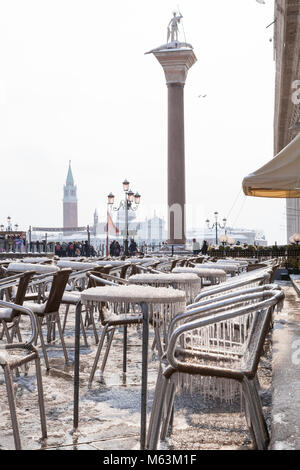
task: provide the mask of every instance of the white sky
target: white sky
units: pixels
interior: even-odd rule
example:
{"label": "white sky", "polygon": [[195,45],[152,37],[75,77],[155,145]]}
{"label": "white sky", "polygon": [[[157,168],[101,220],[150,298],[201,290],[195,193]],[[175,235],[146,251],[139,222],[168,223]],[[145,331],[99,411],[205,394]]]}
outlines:
{"label": "white sky", "polygon": [[[177,5],[177,1],[145,0],[112,1],[90,0],[0,0],[0,150],[1,154],[0,223],[5,223],[8,215],[24,229],[30,225],[61,226],[63,188],[70,158],[79,199],[79,225],[91,224],[94,208],[98,207],[99,219],[105,215],[107,195],[111,190],[119,201],[122,195],[121,182],[126,177],[142,195],[139,217],[165,214],[167,201],[167,90],[162,68],[153,56],[143,53],[166,42],[167,25]],[[198,60],[189,73],[185,88],[185,113],[187,220],[188,226],[203,226],[206,218],[212,219],[216,209],[222,218],[229,215],[228,223],[237,227],[263,229],[269,242],[285,242],[285,201],[269,199],[244,197],[241,191],[235,206],[231,209],[240,191],[243,177],[266,163],[273,155],[274,74],[272,27],[265,29],[273,21],[274,3],[269,0],[263,6],[252,0],[180,0],[186,41],[192,43]],[[207,94],[207,98],[198,98],[199,94]]]}

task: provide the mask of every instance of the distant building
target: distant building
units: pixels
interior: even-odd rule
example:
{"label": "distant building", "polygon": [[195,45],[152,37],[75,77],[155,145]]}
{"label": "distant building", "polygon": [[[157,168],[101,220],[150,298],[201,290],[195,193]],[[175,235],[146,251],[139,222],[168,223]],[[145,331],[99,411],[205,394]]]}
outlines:
{"label": "distant building", "polygon": [[[300,101],[299,97],[300,61],[300,2],[293,0],[276,0],[275,3],[274,48],[276,67],[275,92],[274,131],[274,154],[279,153],[300,131]],[[300,199],[295,199],[291,198],[286,200],[287,239],[295,233],[300,232]]]}
{"label": "distant building", "polygon": [[[234,244],[238,243],[242,245],[245,243],[248,245],[267,246],[267,241],[263,233],[250,229],[243,229],[227,227],[226,232],[227,237],[234,239]],[[203,240],[206,240],[209,245],[215,245],[216,241],[216,234],[215,229],[211,230],[207,228],[201,229],[194,229],[187,231],[187,240],[190,245],[194,237],[198,242],[202,243]],[[225,234],[225,229],[218,229],[218,244],[221,244],[220,240],[220,236]]]}
{"label": "distant building", "polygon": [[[167,233],[165,227],[165,220],[155,215],[151,218],[147,218],[141,222],[136,220],[136,214],[130,210],[128,214],[129,218],[128,223],[129,239],[133,238],[138,242],[144,242],[148,244],[153,244],[157,245],[167,239]],[[119,231],[119,235],[115,235],[111,229],[110,236],[117,237],[122,244],[125,234],[125,217],[124,210],[118,211],[115,224]],[[94,214],[93,235],[105,235],[106,231],[107,221],[99,222],[97,210],[95,210]]]}
{"label": "distant building", "polygon": [[97,231],[98,223],[99,222],[98,219],[98,213],[96,208],[94,214],[93,229],[93,234],[96,235],[97,235]]}
{"label": "distant building", "polygon": [[161,243],[166,240],[167,236],[165,225],[165,220],[155,215],[151,218],[139,223],[139,228],[137,232],[137,236],[138,240],[145,242],[149,244],[157,244]]}
{"label": "distant building", "polygon": [[75,186],[71,168],[71,161],[69,161],[69,165],[66,183],[64,186],[63,209],[63,224],[64,232],[68,232],[67,228],[73,228],[78,227],[78,222],[77,191],[77,187]]}

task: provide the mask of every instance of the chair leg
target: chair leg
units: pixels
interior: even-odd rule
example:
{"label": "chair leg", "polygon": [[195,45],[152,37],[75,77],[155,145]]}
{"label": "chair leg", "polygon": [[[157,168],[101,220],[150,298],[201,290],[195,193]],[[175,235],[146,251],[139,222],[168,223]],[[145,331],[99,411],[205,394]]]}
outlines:
{"label": "chair leg", "polygon": [[4,335],[4,329],[2,321],[0,321],[1,327],[2,325],[2,330],[0,334],[0,340],[2,340]]}
{"label": "chair leg", "polygon": [[46,369],[49,370],[50,368],[49,361],[45,345],[42,328],[42,323],[43,319],[38,317],[36,317],[37,323],[38,334],[40,338],[42,351],[43,353]]}
{"label": "chair leg", "polygon": [[115,331],[115,329],[114,327],[110,333],[108,340],[108,344],[107,344],[104,357],[100,368],[100,372],[103,373],[105,368],[108,356],[111,346]]}
{"label": "chair leg", "polygon": [[18,423],[16,411],[16,407],[14,395],[12,378],[10,368],[8,364],[2,365],[4,372],[6,386],[8,399],[11,418],[12,423],[14,440],[15,444],[15,449],[20,450],[22,449],[20,436]]}
{"label": "chair leg", "polygon": [[94,317],[94,313],[95,312],[91,311],[91,318],[92,324],[95,340],[95,344],[98,344],[99,340],[99,336],[98,335],[96,326]]}
{"label": "chair leg", "polygon": [[64,316],[63,324],[62,329],[63,333],[65,332],[66,322],[67,322],[67,318],[69,311],[70,305],[66,305],[66,308]]}
{"label": "chair leg", "polygon": [[4,332],[8,343],[12,343],[13,341],[10,335],[9,330],[5,321],[2,322],[3,328],[3,330]]}
{"label": "chair leg", "polygon": [[151,432],[149,436],[149,445],[148,449],[152,450],[156,450],[157,448],[159,438],[159,434],[162,418],[162,414],[164,406],[164,402],[166,394],[166,389],[168,384],[168,380],[163,375],[161,379],[162,380],[157,383],[158,387],[158,393],[156,401],[157,406],[152,410],[154,414],[153,417],[153,421],[151,427]]}
{"label": "chair leg", "polygon": [[99,336],[98,335],[94,317],[94,309],[92,308],[87,308],[86,311],[85,321],[85,325],[90,326],[91,324],[93,329],[95,340],[95,344],[98,344],[99,340]]}
{"label": "chair leg", "polygon": [[[154,326],[154,331],[155,335],[153,343],[153,346],[156,346],[158,353],[159,358],[161,358],[163,355],[163,350],[161,341],[160,332],[159,326]],[[154,343],[155,341],[155,345]]]}
{"label": "chair leg", "polygon": [[264,444],[266,449],[267,449],[270,441],[270,438],[268,429],[267,425],[263,411],[260,397],[257,388],[255,381],[250,381],[250,385],[252,390],[253,390],[253,394],[252,394],[256,408],[259,421],[260,428],[262,433],[264,437]]}
{"label": "chair leg", "polygon": [[56,317],[56,321],[59,334],[63,350],[65,361],[66,365],[69,361],[69,360],[66,347],[65,344],[64,337],[62,331],[60,320],[59,312],[57,312]]}
{"label": "chair leg", "polygon": [[86,348],[88,347],[88,343],[86,334],[83,318],[81,313],[80,317],[81,329],[84,341],[84,344]]}
{"label": "chair leg", "polygon": [[250,435],[254,450],[257,450],[257,445],[255,436],[251,420],[249,408],[247,401],[246,401],[244,396],[242,393],[242,405],[244,409],[247,426],[249,431]]}
{"label": "chair leg", "polygon": [[261,429],[259,418],[257,412],[257,408],[253,396],[253,391],[250,382],[247,377],[244,377],[242,384],[243,388],[244,397],[247,403],[254,434],[257,447],[258,450],[265,450],[265,445],[264,436]]}
{"label": "chair leg", "polygon": [[157,378],[156,381],[156,385],[155,387],[153,400],[152,404],[150,417],[148,427],[146,442],[146,449],[149,449],[149,445],[150,437],[152,436],[154,420],[158,404],[158,400],[159,400],[161,395],[160,392],[161,385],[162,381],[162,372],[161,365],[160,365]]}
{"label": "chair leg", "polygon": [[126,373],[127,369],[127,325],[124,325],[123,334],[123,373]]}
{"label": "chair leg", "polygon": [[42,377],[40,361],[41,360],[38,356],[35,360],[36,372],[37,386],[38,394],[38,398],[40,414],[42,437],[43,439],[47,438],[46,413],[45,415],[44,397],[43,390]]}
{"label": "chair leg", "polygon": [[107,333],[108,327],[108,325],[106,325],[103,330],[101,336],[100,342],[99,343],[94,361],[91,372],[89,378],[89,385],[91,385],[94,378],[94,377],[98,363],[102,348],[104,343],[105,337]]}
{"label": "chair leg", "polygon": [[22,340],[22,338],[20,330],[19,325],[20,318],[18,318],[15,323],[14,326],[14,331],[13,336],[16,335],[18,339],[18,340],[21,344]]}
{"label": "chair leg", "polygon": [[174,401],[175,393],[175,386],[174,382],[170,380],[168,385],[166,401],[167,407],[165,419],[164,419],[162,427],[160,439],[163,441],[165,440],[168,433],[170,421],[172,413]]}

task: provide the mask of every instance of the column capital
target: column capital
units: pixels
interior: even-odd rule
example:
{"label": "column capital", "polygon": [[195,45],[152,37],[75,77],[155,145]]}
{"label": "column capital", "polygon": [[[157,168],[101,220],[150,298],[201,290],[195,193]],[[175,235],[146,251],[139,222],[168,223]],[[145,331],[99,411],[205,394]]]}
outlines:
{"label": "column capital", "polygon": [[174,84],[180,84],[184,85],[185,83],[188,71],[197,60],[197,59],[192,49],[184,49],[168,49],[156,51],[153,51],[153,53],[163,68],[166,77],[167,85]]}

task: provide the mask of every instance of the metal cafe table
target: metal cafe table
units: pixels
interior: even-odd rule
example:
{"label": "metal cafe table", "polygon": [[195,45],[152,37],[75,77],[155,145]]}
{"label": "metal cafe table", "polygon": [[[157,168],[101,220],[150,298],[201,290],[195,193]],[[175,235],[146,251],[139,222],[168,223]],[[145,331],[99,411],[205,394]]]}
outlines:
{"label": "metal cafe table", "polygon": [[185,291],[187,304],[193,303],[195,297],[200,293],[201,289],[201,281],[200,277],[196,274],[190,273],[165,273],[159,274],[145,273],[143,274],[137,274],[130,277],[128,279],[129,284],[144,285],[149,285],[155,287],[172,287],[180,290]]}
{"label": "metal cafe table", "polygon": [[73,419],[74,425],[74,429],[78,429],[79,417],[79,389],[80,337],[80,316],[82,303],[88,308],[92,306],[99,306],[102,302],[106,302],[111,310],[115,313],[142,314],[142,361],[141,394],[141,419],[140,442],[140,448],[144,449],[146,440],[147,396],[148,364],[149,317],[153,315],[161,314],[162,322],[171,319],[176,315],[184,311],[186,306],[186,299],[185,292],[171,288],[134,285],[126,286],[121,286],[102,286],[90,288],[81,293],[81,298],[76,307],[75,338],[74,390],[74,414]]}

